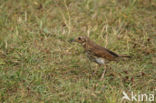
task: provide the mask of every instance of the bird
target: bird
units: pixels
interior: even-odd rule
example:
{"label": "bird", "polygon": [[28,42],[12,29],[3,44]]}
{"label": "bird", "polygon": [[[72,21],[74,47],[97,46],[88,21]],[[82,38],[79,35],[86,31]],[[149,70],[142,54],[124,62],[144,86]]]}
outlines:
{"label": "bird", "polygon": [[[100,65],[105,65],[106,68],[106,63],[106,62],[113,61],[118,61],[122,59],[123,58],[131,58],[130,56],[124,55],[119,55],[116,53],[97,44],[88,37],[86,36],[79,36],[74,39],[69,40],[72,42],[76,42],[82,45],[84,49],[84,51],[86,55],[89,59],[89,60],[98,64],[99,66],[100,67],[102,66]],[[101,79],[103,79],[105,74],[106,70],[107,69],[105,68],[101,76]]]}

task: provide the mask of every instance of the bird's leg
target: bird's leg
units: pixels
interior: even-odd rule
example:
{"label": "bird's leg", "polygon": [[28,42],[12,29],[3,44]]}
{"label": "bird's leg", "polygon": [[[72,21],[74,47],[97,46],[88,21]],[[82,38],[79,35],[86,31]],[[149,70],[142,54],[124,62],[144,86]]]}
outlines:
{"label": "bird's leg", "polygon": [[89,67],[91,73],[92,71],[91,62],[89,60]]}
{"label": "bird's leg", "polygon": [[94,74],[96,74],[98,69],[102,66],[99,64],[98,63],[98,67],[96,64],[96,68],[93,73]]}
{"label": "bird's leg", "polygon": [[106,64],[103,71],[103,72],[100,79],[101,81],[103,79],[106,72],[107,66]]}

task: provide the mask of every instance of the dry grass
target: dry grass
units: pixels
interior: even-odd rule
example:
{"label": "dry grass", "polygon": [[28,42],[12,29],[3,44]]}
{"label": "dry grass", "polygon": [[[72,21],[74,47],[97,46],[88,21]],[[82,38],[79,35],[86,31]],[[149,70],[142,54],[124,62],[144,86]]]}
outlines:
{"label": "dry grass", "polygon": [[[75,103],[121,103],[122,93],[125,90],[128,94],[130,91],[143,92],[141,93],[151,92],[156,89],[156,58],[155,52],[156,48],[156,2],[153,0],[88,0],[79,0],[75,1],[71,0],[42,0],[38,1],[34,0],[1,0],[0,3],[0,101],[7,103],[17,103],[21,102],[26,103],[40,103],[44,102],[46,103],[55,102],[62,103],[60,102]],[[102,72],[103,68],[99,69],[97,75],[92,75],[92,71],[97,67],[94,63],[91,63],[92,70],[90,70],[88,61],[83,53],[83,50],[81,46],[77,44],[71,44],[67,41],[71,38],[77,37],[79,35],[86,35],[88,36],[97,43],[120,54],[126,54],[132,56],[132,59],[127,61],[122,61],[118,63],[112,62],[108,65],[112,68],[109,69],[103,81],[100,81],[99,78]]]}

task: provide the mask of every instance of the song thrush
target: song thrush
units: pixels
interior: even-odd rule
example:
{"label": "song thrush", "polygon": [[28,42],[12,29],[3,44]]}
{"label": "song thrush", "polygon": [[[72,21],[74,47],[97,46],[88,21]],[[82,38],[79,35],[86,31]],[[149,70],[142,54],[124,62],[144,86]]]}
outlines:
{"label": "song thrush", "polygon": [[[80,36],[75,39],[71,40],[72,42],[76,42],[80,43],[83,47],[86,54],[90,61],[96,62],[99,66],[104,65],[106,61],[117,61],[124,57],[130,58],[130,56],[123,55],[119,55],[101,46],[97,44],[91,40],[90,41],[89,37],[85,36]],[[102,74],[101,79],[103,78],[106,70],[106,68],[105,68]]]}

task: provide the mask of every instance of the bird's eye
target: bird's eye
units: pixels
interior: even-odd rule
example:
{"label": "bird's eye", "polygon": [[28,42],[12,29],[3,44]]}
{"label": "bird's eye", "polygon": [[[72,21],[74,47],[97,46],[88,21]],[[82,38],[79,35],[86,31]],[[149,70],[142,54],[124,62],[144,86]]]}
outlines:
{"label": "bird's eye", "polygon": [[79,36],[78,40],[82,40],[81,39]]}

